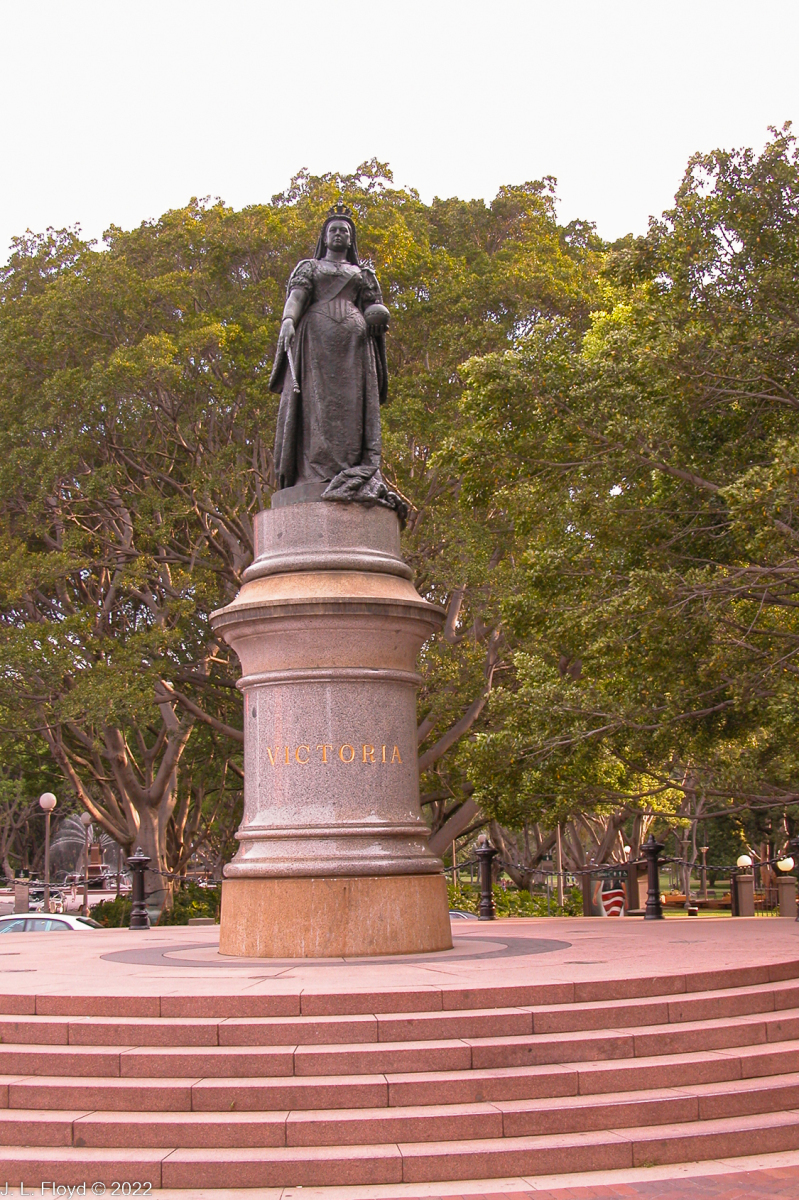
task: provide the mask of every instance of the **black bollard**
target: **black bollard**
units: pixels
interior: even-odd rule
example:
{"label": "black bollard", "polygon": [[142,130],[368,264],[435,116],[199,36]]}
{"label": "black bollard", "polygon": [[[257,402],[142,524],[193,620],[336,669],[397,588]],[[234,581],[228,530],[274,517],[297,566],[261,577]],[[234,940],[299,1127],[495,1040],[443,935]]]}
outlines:
{"label": "black bollard", "polygon": [[150,920],[145,901],[144,874],[151,861],[149,856],[144,854],[141,847],[137,847],[135,854],[128,859],[128,865],[132,874],[132,907],[129,929],[150,929]]}
{"label": "black bollard", "polygon": [[479,861],[478,870],[481,896],[478,916],[479,920],[492,920],[496,918],[496,911],[493,899],[492,872],[492,861],[498,852],[491,844],[486,834],[481,834],[478,839],[475,851]]}
{"label": "black bollard", "polygon": [[643,853],[647,860],[648,878],[648,890],[646,906],[644,920],[657,920],[664,919],[661,901],[658,858],[665,846],[655,840],[654,836],[651,832],[649,837],[642,847]]}

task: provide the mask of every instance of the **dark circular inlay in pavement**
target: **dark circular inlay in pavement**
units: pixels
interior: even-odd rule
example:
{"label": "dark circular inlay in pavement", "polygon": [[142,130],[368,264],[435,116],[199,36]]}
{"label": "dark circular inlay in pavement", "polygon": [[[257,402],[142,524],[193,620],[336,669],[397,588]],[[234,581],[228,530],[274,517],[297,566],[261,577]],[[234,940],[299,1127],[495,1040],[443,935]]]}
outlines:
{"label": "dark circular inlay in pavement", "polygon": [[140,947],[100,955],[103,960],[145,966],[204,968],[208,969],[232,967],[251,970],[258,965],[284,968],[303,966],[372,966],[386,964],[403,964],[462,961],[479,957],[481,961],[555,952],[571,948],[571,943],[559,940],[536,938],[497,938],[473,940],[477,946],[500,943],[501,949],[485,951],[478,949],[471,953],[463,953],[461,946],[445,952],[387,957],[312,959],[236,959],[220,956],[220,961],[172,958],[174,954],[192,950],[199,951],[216,949],[216,943],[198,944],[192,943],[161,947]]}

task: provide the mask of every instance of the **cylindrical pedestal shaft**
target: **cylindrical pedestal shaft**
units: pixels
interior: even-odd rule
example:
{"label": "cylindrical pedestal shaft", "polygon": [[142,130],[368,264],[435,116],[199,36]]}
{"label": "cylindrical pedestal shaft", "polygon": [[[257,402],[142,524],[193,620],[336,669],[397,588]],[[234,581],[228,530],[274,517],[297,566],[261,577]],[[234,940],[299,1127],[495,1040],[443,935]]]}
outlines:
{"label": "cylindrical pedestal shaft", "polygon": [[[451,943],[441,865],[427,850],[428,831],[419,809],[415,700],[417,654],[422,642],[441,627],[443,613],[417,596],[399,552],[399,525],[392,510],[314,501],[277,508],[256,517],[256,558],[234,603],[212,616],[213,628],[236,650],[243,667],[245,758],[244,818],[238,834],[240,849],[224,872],[221,952],[289,956],[392,953],[443,948]],[[439,916],[419,924],[421,895]],[[337,936],[331,937],[330,921],[338,922]]]}

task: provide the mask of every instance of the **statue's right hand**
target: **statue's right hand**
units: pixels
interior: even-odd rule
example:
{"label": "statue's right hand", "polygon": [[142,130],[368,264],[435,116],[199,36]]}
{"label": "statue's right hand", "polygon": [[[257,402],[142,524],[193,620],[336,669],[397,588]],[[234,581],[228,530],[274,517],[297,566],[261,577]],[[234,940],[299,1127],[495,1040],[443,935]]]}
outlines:
{"label": "statue's right hand", "polygon": [[295,327],[292,318],[285,318],[281,326],[280,337],[284,347],[290,349],[293,343],[295,336]]}

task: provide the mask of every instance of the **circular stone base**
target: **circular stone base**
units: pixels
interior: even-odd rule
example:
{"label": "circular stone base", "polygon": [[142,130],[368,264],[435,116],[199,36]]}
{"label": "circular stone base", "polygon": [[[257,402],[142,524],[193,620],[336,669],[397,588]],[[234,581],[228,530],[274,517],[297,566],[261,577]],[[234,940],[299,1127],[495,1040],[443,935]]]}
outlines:
{"label": "circular stone base", "polygon": [[446,883],[443,875],[428,875],[344,877],[242,878],[223,881],[219,953],[232,956],[270,958],[318,958],[410,954],[451,949],[452,941]]}

